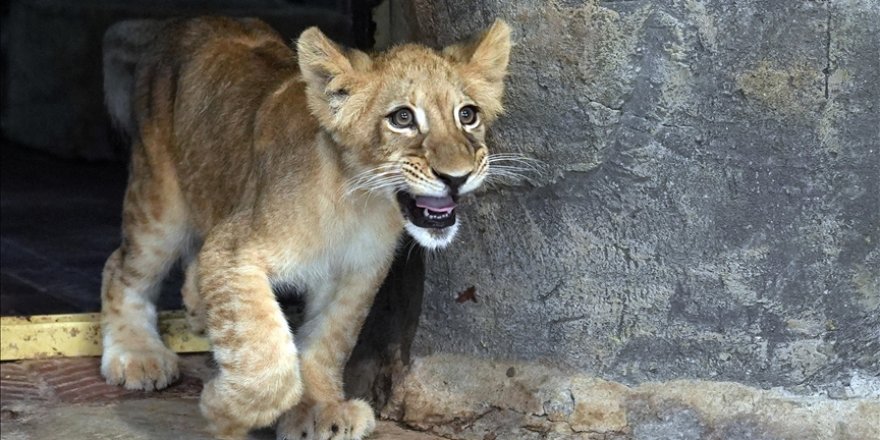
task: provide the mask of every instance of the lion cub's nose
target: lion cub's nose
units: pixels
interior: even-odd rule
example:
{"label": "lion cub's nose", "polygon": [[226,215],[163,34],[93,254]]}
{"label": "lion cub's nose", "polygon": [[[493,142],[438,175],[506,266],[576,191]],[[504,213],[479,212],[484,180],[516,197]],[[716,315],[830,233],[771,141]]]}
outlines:
{"label": "lion cub's nose", "polygon": [[460,176],[454,176],[440,172],[435,169],[431,169],[435,175],[435,176],[449,186],[451,194],[456,195],[459,189],[467,180],[471,174],[470,172]]}

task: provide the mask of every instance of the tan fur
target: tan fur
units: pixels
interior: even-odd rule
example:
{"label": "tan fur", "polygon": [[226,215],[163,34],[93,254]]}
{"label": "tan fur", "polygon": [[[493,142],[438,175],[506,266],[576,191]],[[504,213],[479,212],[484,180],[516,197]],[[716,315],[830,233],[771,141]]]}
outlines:
{"label": "tan fur", "polygon": [[[132,83],[131,101],[108,95],[111,111],[133,113],[114,115],[122,127],[132,127],[131,175],[124,203],[122,244],[107,261],[102,289],[104,349],[102,372],[109,382],[135,389],[161,389],[178,377],[176,356],[162,344],[156,329],[155,299],[160,282],[173,262],[183,258],[187,274],[182,293],[194,330],[208,333],[220,371],[203,389],[201,408],[218,438],[240,439],[251,429],[278,421],[278,438],[358,439],[370,433],[376,421],[365,402],[344,399],[340,375],[376,292],[387,271],[404,226],[426,246],[444,246],[454,235],[454,229],[436,230],[408,225],[394,196],[397,190],[420,196],[442,196],[448,189],[436,173],[466,177],[461,193],[477,188],[488,173],[489,157],[483,140],[486,126],[499,115],[510,42],[508,26],[499,21],[477,41],[449,48],[443,53],[415,45],[404,45],[374,56],[340,48],[313,27],[301,34],[295,54],[269,26],[252,19],[201,18],[189,20],[116,25],[105,40],[106,91],[123,90]],[[293,338],[271,288],[278,284],[293,284],[306,293],[306,322]],[[415,106],[425,123],[416,130],[394,130],[386,118],[394,106]],[[463,128],[455,113],[464,103],[479,106],[482,124]],[[114,78],[131,58],[136,60],[134,81]],[[138,54],[124,54],[126,34],[150,31],[154,36],[133,35]]]}

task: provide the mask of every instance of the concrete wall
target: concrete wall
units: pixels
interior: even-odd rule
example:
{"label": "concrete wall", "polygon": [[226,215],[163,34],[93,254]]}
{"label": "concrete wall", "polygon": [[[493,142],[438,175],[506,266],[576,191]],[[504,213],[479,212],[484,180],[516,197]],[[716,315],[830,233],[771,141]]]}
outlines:
{"label": "concrete wall", "polygon": [[[411,349],[416,360],[411,371],[442,378],[463,357],[496,369],[506,364],[546,365],[632,387],[651,381],[694,380],[712,384],[730,380],[758,391],[776,387],[797,396],[824,399],[865,399],[880,421],[880,157],[880,2],[869,0],[793,1],[505,1],[417,0],[407,17],[419,40],[439,47],[482,29],[498,16],[513,25],[515,40],[507,96],[507,115],[493,129],[494,150],[523,153],[545,162],[547,170],[519,184],[494,188],[465,204],[461,237],[452,249],[427,257],[423,314]],[[411,382],[400,389],[391,416],[413,415],[430,393]],[[474,285],[478,302],[455,302],[457,293]],[[625,423],[611,431],[633,436],[637,428]],[[484,410],[493,398],[484,388],[468,388],[485,396]],[[435,415],[449,413],[455,405],[439,406]],[[603,398],[591,393],[573,403]]]}

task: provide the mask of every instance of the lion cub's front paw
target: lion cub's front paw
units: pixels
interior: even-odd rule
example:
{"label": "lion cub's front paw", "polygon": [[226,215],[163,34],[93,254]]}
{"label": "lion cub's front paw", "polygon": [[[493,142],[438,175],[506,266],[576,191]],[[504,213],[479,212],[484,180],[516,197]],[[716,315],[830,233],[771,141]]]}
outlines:
{"label": "lion cub's front paw", "polygon": [[210,421],[209,428],[217,438],[238,440],[245,438],[248,430],[272,425],[284,412],[289,410],[299,402],[303,389],[299,374],[298,364],[294,362],[280,364],[270,371],[257,374],[247,372],[240,374],[231,374],[221,368],[220,373],[206,384],[203,389],[200,404],[201,413]]}
{"label": "lion cub's front paw", "polygon": [[123,385],[126,389],[151,391],[165,388],[179,377],[178,358],[174,352],[163,346],[155,346],[151,348],[142,348],[135,350],[128,350],[118,345],[113,345],[104,349],[101,366],[101,372],[108,383],[116,385]]}
{"label": "lion cub's front paw", "polygon": [[376,424],[373,410],[365,401],[355,399],[345,401],[317,403],[309,407],[301,405],[283,415],[276,428],[278,440],[362,440],[374,430]]}

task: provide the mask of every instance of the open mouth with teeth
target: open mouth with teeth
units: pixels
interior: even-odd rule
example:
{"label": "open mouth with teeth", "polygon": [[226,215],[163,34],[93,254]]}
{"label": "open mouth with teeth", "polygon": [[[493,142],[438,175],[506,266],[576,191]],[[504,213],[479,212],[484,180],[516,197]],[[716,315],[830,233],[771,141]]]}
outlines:
{"label": "open mouth with teeth", "polygon": [[418,196],[414,196],[406,192],[397,192],[397,198],[404,216],[412,223],[416,226],[423,228],[428,228],[441,229],[449,227],[456,223],[456,216],[455,209],[457,205],[453,197],[449,196],[440,197]]}

